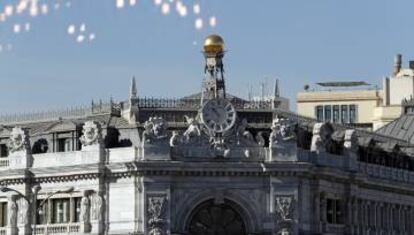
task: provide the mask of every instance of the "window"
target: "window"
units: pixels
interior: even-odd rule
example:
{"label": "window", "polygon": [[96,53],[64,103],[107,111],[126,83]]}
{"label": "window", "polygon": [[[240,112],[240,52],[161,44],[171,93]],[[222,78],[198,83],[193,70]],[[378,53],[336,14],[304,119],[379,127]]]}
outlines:
{"label": "window", "polygon": [[327,199],[327,208],[326,206],[327,212],[327,222],[331,224],[343,224],[344,222],[343,217],[343,206],[341,200],[337,199]]}
{"label": "window", "polygon": [[328,105],[326,105],[325,108],[325,121],[331,121],[331,110],[332,106]]}
{"label": "window", "polygon": [[66,152],[71,151],[71,144],[70,139],[66,138],[62,138],[58,139],[58,144],[57,148],[58,147],[57,151],[60,152]]}
{"label": "window", "polygon": [[7,216],[8,218],[7,211],[7,202],[0,202],[0,227],[6,227],[7,225]]}
{"label": "window", "polygon": [[[50,199],[44,203],[38,211],[37,218],[37,224],[46,224],[51,223],[56,224],[74,222],[80,222],[80,217],[81,197],[75,197],[71,198]],[[38,200],[37,205],[40,206],[41,200]],[[50,208],[49,203],[51,203]],[[48,217],[51,216],[51,218]]]}
{"label": "window", "polygon": [[316,117],[318,122],[323,122],[324,120],[324,113],[323,106],[317,106],[316,109]]}
{"label": "window", "polygon": [[70,220],[70,208],[69,210],[70,203],[70,199],[68,198],[64,198],[66,199],[53,199],[52,202],[52,223],[68,223]]}
{"label": "window", "polygon": [[348,123],[348,105],[341,105],[341,122],[344,123]]}
{"label": "window", "polygon": [[357,110],[356,105],[349,105],[349,123],[355,123],[356,121]]}
{"label": "window", "polygon": [[8,155],[8,148],[6,144],[0,144],[0,157],[7,157]]}
{"label": "window", "polygon": [[339,105],[334,105],[333,108],[333,122],[335,123],[339,123],[340,121],[340,114]]}

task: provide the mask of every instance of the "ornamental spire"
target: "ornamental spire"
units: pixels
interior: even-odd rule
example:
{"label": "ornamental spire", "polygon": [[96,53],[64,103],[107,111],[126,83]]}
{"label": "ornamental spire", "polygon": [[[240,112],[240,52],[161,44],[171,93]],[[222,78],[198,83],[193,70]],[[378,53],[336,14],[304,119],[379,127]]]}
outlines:
{"label": "ornamental spire", "polygon": [[135,76],[131,79],[130,92],[130,99],[134,99],[137,98],[137,90],[136,85]]}

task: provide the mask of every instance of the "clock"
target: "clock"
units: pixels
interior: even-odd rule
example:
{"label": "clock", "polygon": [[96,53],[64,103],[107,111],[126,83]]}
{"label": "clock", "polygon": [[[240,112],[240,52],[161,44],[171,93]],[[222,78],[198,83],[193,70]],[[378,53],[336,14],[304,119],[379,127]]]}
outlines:
{"label": "clock", "polygon": [[201,120],[204,125],[211,131],[218,133],[222,133],[232,128],[236,120],[236,112],[234,107],[228,100],[224,99],[213,99],[205,103],[201,111]]}

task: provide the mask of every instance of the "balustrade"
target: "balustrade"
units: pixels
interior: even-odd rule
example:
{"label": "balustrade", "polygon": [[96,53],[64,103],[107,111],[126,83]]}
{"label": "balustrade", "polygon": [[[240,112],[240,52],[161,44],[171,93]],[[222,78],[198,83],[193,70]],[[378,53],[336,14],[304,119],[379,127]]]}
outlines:
{"label": "balustrade", "polygon": [[[75,234],[79,233],[80,229],[80,224],[76,224],[71,223],[67,224],[57,224],[37,225],[36,227],[36,231],[35,229],[34,234],[38,235],[51,234]],[[2,235],[1,232],[0,235]]]}

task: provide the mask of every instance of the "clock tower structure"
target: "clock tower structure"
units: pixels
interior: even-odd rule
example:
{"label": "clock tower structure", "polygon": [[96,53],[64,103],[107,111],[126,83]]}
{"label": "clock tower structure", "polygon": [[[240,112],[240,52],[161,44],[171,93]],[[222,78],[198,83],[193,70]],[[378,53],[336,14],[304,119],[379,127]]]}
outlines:
{"label": "clock tower structure", "polygon": [[207,101],[211,99],[225,99],[226,97],[224,74],[223,58],[225,53],[224,48],[224,41],[221,36],[215,34],[208,36],[205,40],[204,45],[204,49],[203,53],[205,58],[205,77],[203,83],[201,99],[202,105]]}

